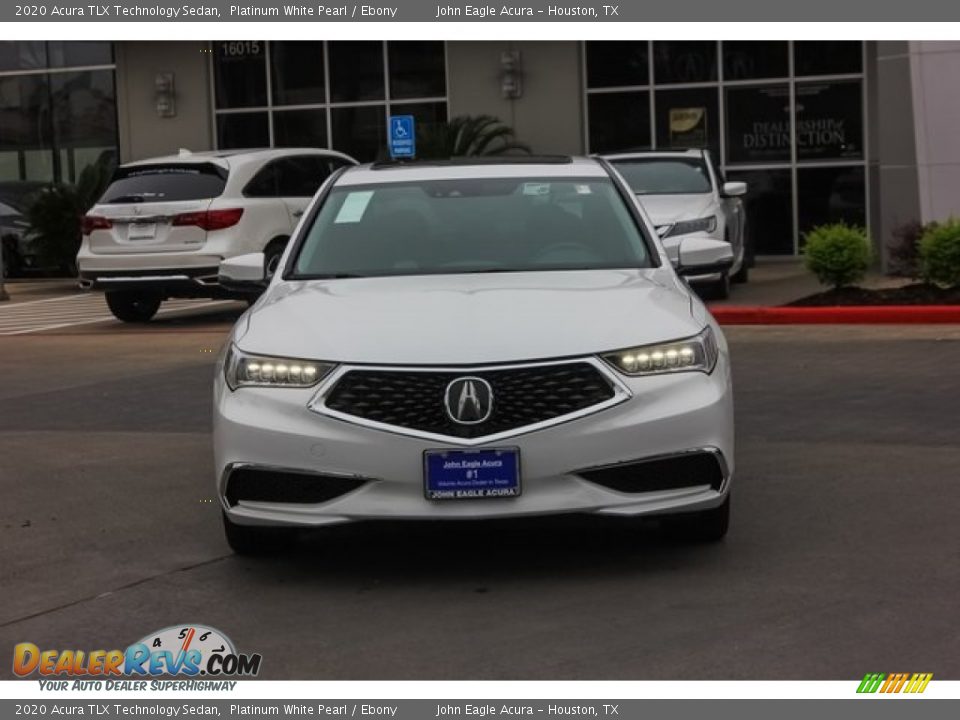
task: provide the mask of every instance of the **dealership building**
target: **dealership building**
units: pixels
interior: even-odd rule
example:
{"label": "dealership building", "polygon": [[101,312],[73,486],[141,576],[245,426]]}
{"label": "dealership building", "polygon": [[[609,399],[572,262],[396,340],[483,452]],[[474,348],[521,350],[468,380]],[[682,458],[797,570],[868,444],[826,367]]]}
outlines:
{"label": "dealership building", "polygon": [[84,167],[106,157],[127,161],[189,149],[289,146],[332,147],[367,162],[385,153],[387,120],[390,114],[412,114],[421,125],[460,115],[494,115],[514,128],[518,139],[538,153],[594,153],[650,148],[709,147],[728,178],[749,183],[748,210],[757,254],[788,257],[799,253],[804,233],[817,224],[839,220],[867,226],[879,251],[899,226],[960,213],[960,43],[822,41],[639,41],[579,42],[371,41],[59,42],[0,42],[0,183],[24,181],[76,181]]}

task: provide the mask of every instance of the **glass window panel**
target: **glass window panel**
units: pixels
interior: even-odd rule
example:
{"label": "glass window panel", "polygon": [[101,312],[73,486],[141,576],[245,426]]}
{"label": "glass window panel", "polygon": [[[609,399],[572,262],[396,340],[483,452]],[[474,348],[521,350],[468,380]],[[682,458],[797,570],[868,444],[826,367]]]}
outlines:
{"label": "glass window panel", "polygon": [[216,104],[218,108],[234,108],[263,106],[267,104],[266,77],[266,60],[265,43],[261,41],[220,41],[213,43]]}
{"label": "glass window panel", "polygon": [[747,231],[748,243],[752,243],[756,255],[793,255],[792,179],[790,169],[777,169],[779,170],[728,171],[727,179],[733,181],[745,181],[748,185],[748,192],[744,200],[747,216]]}
{"label": "glass window panel", "polygon": [[784,41],[723,41],[724,80],[739,80],[787,77],[789,73],[788,56],[788,43]]}
{"label": "glass window panel", "polygon": [[435,102],[433,103],[413,103],[391,104],[390,109],[390,115],[414,115],[415,123],[418,133],[430,127],[445,122],[447,118],[447,107],[445,102]]}
{"label": "glass window panel", "polygon": [[328,52],[330,68],[331,102],[352,102],[378,100],[385,98],[384,91],[383,43],[376,41],[344,41],[329,43]]}
{"label": "glass window panel", "polygon": [[222,149],[261,148],[269,146],[269,134],[267,112],[255,112],[253,113],[239,113],[221,114],[217,116],[218,147]]}
{"label": "glass window panel", "polygon": [[[114,74],[112,70],[61,73],[50,75],[53,117],[54,144],[60,149],[91,148],[97,158],[103,153],[102,148],[111,148],[104,160],[115,159],[117,142],[116,107],[114,85]],[[70,152],[67,165],[61,168],[62,178],[69,179],[77,177],[90,160],[90,153],[78,155]]]}
{"label": "glass window panel", "polygon": [[48,59],[50,67],[67,67],[101,65],[113,63],[112,43],[107,42],[65,41],[47,42]]}
{"label": "glass window panel", "polygon": [[602,153],[638,149],[648,149],[651,143],[650,132],[649,92],[621,92],[619,93],[592,93],[588,97],[589,141],[590,152]]}
{"label": "glass window panel", "polygon": [[862,91],[860,81],[839,81],[830,83],[796,84],[797,130],[797,157],[801,160],[842,159],[858,159],[863,157],[863,136]]}
{"label": "glass window panel", "polygon": [[388,42],[390,77],[390,94],[392,99],[399,99],[425,97],[440,97],[446,94],[445,53],[443,42]]}
{"label": "glass window panel", "polygon": [[705,88],[662,90],[656,91],[656,130],[658,148],[709,148],[715,153],[719,153],[719,125],[718,92],[717,87]]}
{"label": "glass window panel", "polygon": [[865,226],[865,194],[864,171],[862,166],[852,167],[802,168],[798,170],[798,213],[801,247],[806,232],[819,225],[829,223],[844,222],[852,225]]}
{"label": "glass window panel", "polygon": [[38,69],[47,67],[46,43],[41,41],[10,41],[8,42],[0,42],[0,71],[10,71],[26,69]]}
{"label": "glass window panel", "polygon": [[795,65],[795,74],[799,76],[806,75],[819,75],[853,73],[862,73],[862,41],[796,41],[794,45]]}
{"label": "glass window panel", "polygon": [[20,153],[16,151],[0,151],[0,181],[17,181],[21,179],[20,164]]}
{"label": "glass window panel", "polygon": [[52,147],[52,129],[50,125],[50,99],[47,75],[38,75],[14,76],[0,78],[0,151],[12,151],[18,153]]}
{"label": "glass window panel", "polygon": [[717,43],[713,41],[668,41],[653,43],[655,79],[656,84],[673,83],[687,83],[712,81],[717,79]]}
{"label": "glass window panel", "polygon": [[273,114],[274,133],[274,147],[327,147],[327,130],[326,111],[322,109],[311,109],[307,110],[278,111]]}
{"label": "glass window panel", "polygon": [[785,84],[763,87],[727,87],[726,94],[727,163],[770,163],[790,160],[789,87]]}
{"label": "glass window panel", "polygon": [[337,108],[331,110],[333,137],[333,148],[349,155],[361,162],[370,162],[386,156],[386,131],[385,110],[382,105],[368,106]]}
{"label": "glass window panel", "polygon": [[291,42],[272,42],[270,49],[273,104],[280,105],[326,103],[323,42],[293,41]]}
{"label": "glass window panel", "polygon": [[649,85],[648,52],[648,41],[591,41],[586,43],[587,88],[598,88]]}
{"label": "glass window panel", "polygon": [[24,170],[23,179],[27,181],[52,182],[56,179],[54,164],[54,155],[52,149],[41,149],[37,150],[28,150],[23,153],[24,161]]}

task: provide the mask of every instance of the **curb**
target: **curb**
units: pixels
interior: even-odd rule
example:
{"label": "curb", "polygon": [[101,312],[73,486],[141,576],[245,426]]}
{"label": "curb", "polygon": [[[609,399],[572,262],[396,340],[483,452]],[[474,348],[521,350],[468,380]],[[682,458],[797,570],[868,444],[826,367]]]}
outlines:
{"label": "curb", "polygon": [[914,306],[841,306],[819,307],[778,307],[718,306],[708,308],[718,323],[725,325],[777,325],[800,324],[945,324],[960,323],[960,305],[918,305]]}

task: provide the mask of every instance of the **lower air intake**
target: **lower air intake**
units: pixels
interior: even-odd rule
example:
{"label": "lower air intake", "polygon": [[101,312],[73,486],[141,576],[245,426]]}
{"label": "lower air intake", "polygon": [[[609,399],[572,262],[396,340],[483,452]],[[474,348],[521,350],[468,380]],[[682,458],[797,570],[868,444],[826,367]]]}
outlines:
{"label": "lower air intake", "polygon": [[713,490],[720,490],[724,480],[724,468],[719,454],[705,451],[697,451],[673,456],[624,463],[606,467],[582,471],[576,474],[592,483],[623,493],[645,493],[709,485]]}
{"label": "lower air intake", "polygon": [[241,502],[287,503],[316,504],[335,499],[364,485],[366,480],[319,474],[311,474],[261,468],[242,467],[234,470],[230,473],[227,483],[225,496],[229,506],[235,506]]}

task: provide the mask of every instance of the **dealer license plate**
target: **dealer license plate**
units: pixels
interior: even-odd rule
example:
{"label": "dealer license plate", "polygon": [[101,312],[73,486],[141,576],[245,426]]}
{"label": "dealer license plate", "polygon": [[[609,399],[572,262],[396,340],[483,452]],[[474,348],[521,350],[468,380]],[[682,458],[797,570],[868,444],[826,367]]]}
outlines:
{"label": "dealer license plate", "polygon": [[137,222],[129,224],[128,235],[128,240],[134,240],[151,239],[155,237],[156,233],[156,223],[152,222],[144,223]]}
{"label": "dealer license plate", "polygon": [[449,500],[479,498],[515,497],[521,494],[519,448],[499,448],[494,449],[460,450],[433,450],[424,452],[424,477],[426,498],[432,500]]}

